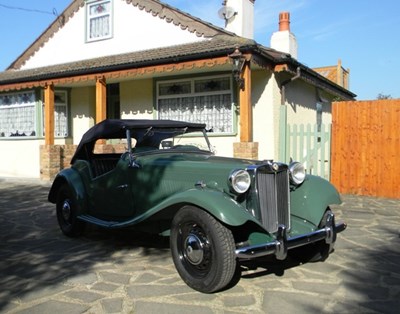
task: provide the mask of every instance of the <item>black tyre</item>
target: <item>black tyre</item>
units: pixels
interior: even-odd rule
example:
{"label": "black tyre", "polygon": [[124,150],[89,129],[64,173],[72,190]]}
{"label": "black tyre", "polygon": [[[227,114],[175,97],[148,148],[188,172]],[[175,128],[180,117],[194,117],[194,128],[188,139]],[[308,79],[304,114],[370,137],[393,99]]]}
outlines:
{"label": "black tyre", "polygon": [[200,292],[209,293],[215,292],[224,288],[230,283],[235,273],[236,267],[235,245],[232,232],[224,226],[212,216],[203,210],[199,208],[191,206],[187,206],[180,209],[173,219],[171,230],[170,245],[173,259],[176,269],[185,283],[192,288]]}
{"label": "black tyre", "polygon": [[[333,250],[333,244],[329,244],[324,240],[323,240],[301,247],[289,251],[291,257],[296,259],[302,262],[317,262],[326,260],[329,256],[329,255]],[[320,229],[325,227],[328,215],[333,213],[329,208],[325,213],[318,227]]]}
{"label": "black tyre", "polygon": [[68,185],[63,185],[58,192],[56,206],[56,210],[58,223],[61,230],[66,236],[72,237],[76,237],[80,235],[83,231],[85,227],[85,223],[77,218],[77,211],[74,199],[73,200],[72,194]]}

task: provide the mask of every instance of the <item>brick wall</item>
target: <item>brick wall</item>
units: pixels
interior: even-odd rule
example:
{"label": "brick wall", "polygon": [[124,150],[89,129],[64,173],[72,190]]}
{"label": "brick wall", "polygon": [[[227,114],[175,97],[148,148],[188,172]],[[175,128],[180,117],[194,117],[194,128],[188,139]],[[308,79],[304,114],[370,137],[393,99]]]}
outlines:
{"label": "brick wall", "polygon": [[62,166],[61,157],[61,145],[40,145],[40,176],[41,180],[49,181],[53,180],[55,176],[60,170]]}
{"label": "brick wall", "polygon": [[[64,145],[40,145],[40,179],[44,181],[52,181],[60,170],[70,167],[70,162],[76,150],[77,145],[69,144]],[[95,149],[95,153],[101,154],[112,153],[122,153],[126,151],[125,144],[103,144],[97,145],[96,143]]]}
{"label": "brick wall", "polygon": [[257,142],[238,142],[233,144],[234,152],[234,158],[251,159],[258,159],[258,151],[259,143]]}

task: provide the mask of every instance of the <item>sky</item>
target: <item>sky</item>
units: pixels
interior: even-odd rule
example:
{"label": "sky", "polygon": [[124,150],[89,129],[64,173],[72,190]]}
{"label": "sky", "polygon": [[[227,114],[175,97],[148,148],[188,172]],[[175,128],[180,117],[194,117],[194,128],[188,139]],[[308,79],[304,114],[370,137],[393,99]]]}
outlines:
{"label": "sky", "polygon": [[[291,30],[298,42],[298,61],[310,68],[336,65],[340,59],[344,68],[350,70],[350,90],[357,95],[357,100],[374,100],[380,94],[400,99],[400,0],[255,0],[255,40],[260,44],[269,47],[272,33],[278,30],[278,18],[281,11],[289,11],[291,18]],[[72,0],[0,0],[0,33],[1,37],[0,52],[0,71],[4,71],[13,61],[27,49],[68,5]],[[218,17],[218,11],[222,6],[222,0],[163,0],[163,2],[220,27],[224,27],[224,21]]]}

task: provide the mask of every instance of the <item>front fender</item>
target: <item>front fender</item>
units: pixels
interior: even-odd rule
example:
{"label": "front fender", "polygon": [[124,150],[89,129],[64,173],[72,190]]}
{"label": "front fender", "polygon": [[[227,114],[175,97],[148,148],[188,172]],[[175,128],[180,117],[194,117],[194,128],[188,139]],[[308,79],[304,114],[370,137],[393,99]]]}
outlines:
{"label": "front fender", "polygon": [[291,205],[290,203],[291,214],[306,220],[312,223],[316,226],[318,226],[328,206],[334,204],[341,204],[341,199],[339,194],[335,187],[331,183],[320,177],[316,176],[308,175],[302,185],[298,187],[290,193]]}
{"label": "front fender", "polygon": [[81,178],[78,172],[72,168],[66,168],[59,172],[56,177],[50,189],[48,197],[48,201],[52,203],[56,203],[57,199],[57,195],[60,188],[66,183],[69,187],[77,207],[78,214],[84,213],[86,209],[86,201],[87,197],[85,188]]}
{"label": "front fender", "polygon": [[174,195],[165,200],[149,211],[148,214],[152,213],[153,214],[158,212],[165,208],[173,206],[177,204],[189,204],[194,205],[203,209],[225,224],[232,226],[239,226],[244,224],[248,221],[254,222],[262,227],[259,221],[246,211],[246,209],[234,200],[224,193],[219,191],[208,189],[196,189],[194,188]]}

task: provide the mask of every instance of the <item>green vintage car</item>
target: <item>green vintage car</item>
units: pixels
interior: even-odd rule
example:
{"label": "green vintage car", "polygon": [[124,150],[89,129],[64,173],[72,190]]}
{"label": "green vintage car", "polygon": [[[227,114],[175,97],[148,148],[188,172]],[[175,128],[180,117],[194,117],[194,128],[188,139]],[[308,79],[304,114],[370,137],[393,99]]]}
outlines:
{"label": "green vintage car", "polygon": [[335,217],[329,206],[333,204],[340,204],[341,200],[335,188],[322,178],[305,174],[304,168],[298,161],[286,164],[269,160],[260,161],[218,157],[213,154],[204,124],[165,120],[105,120],[91,128],[84,135],[71,161],[72,167],[63,170],[56,176],[48,196],[49,201],[56,204],[57,219],[62,232],[67,236],[74,237],[81,234],[86,224],[92,224],[106,228],[135,228],[169,236],[173,260],[180,277],[193,289],[207,293],[218,291],[228,286],[241,262],[268,255],[284,260],[290,252],[312,261],[325,259],[333,249],[337,233],[347,228],[345,223],[335,223]]}

